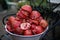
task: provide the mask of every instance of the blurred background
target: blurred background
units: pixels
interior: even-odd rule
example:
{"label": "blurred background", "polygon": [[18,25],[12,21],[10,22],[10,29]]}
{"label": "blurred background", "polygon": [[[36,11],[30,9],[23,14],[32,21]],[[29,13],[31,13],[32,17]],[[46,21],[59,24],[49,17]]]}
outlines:
{"label": "blurred background", "polygon": [[[56,16],[58,14],[60,16],[59,12],[60,14],[60,0],[0,0],[0,37],[5,34],[6,34],[6,32],[4,28],[4,24],[3,26],[2,21],[3,17],[9,14],[16,14],[17,12],[21,7],[22,6],[26,4],[31,5],[33,9],[37,8],[35,9],[38,10],[40,8],[39,12],[40,10],[43,15],[45,12],[49,14],[48,15],[54,13],[56,13],[56,15],[54,14],[52,14]],[[43,40],[60,40],[60,26],[58,24],[55,28],[54,26],[54,29],[49,31],[46,36],[45,36]],[[7,39],[3,37],[2,40],[7,40]],[[44,14],[46,15],[48,14]],[[45,17],[47,16],[43,16]],[[43,12],[44,12],[44,13],[43,14]],[[49,12],[50,12],[51,13],[49,13]],[[50,16],[51,16],[52,15],[50,15]],[[55,19],[56,19],[56,18],[55,17]],[[60,19],[60,18],[59,17],[59,19]]]}

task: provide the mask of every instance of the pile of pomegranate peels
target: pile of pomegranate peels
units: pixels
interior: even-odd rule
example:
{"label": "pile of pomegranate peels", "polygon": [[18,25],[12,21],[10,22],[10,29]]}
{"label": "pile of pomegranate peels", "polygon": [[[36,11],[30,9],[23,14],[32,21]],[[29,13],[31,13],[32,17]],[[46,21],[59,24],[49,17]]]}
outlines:
{"label": "pile of pomegranate peels", "polygon": [[7,23],[6,21],[7,26],[7,30],[12,33],[20,35],[24,35],[29,36],[39,34],[43,32],[46,28],[48,26],[48,22],[44,19],[43,18],[39,12],[35,10],[32,10],[32,7],[29,5],[25,5],[23,6],[22,6],[18,12],[17,11],[16,17],[12,16],[9,17]]}

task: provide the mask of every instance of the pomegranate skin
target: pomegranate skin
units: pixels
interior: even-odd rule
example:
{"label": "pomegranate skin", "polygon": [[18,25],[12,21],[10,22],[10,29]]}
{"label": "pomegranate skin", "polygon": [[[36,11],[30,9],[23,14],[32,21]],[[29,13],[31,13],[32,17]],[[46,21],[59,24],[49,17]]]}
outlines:
{"label": "pomegranate skin", "polygon": [[44,28],[46,28],[48,26],[48,22],[46,20],[42,19],[40,22],[40,25]]}
{"label": "pomegranate skin", "polygon": [[41,14],[37,11],[32,11],[31,15],[30,16],[31,19],[35,19],[39,18]]}
{"label": "pomegranate skin", "polygon": [[29,5],[25,5],[20,8],[22,9],[29,12],[30,14],[32,11],[32,7]]}

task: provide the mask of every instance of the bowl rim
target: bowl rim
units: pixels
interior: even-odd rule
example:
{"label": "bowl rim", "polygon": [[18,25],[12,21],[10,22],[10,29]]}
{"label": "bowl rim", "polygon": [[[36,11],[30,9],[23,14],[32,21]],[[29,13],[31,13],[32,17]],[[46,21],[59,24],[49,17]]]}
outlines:
{"label": "bowl rim", "polygon": [[5,25],[5,31],[8,33],[13,36],[24,37],[33,37],[40,36],[45,33],[48,29],[49,27],[47,25],[47,27],[42,33],[34,35],[28,36],[21,35],[15,34],[12,33],[7,30],[7,25]]}

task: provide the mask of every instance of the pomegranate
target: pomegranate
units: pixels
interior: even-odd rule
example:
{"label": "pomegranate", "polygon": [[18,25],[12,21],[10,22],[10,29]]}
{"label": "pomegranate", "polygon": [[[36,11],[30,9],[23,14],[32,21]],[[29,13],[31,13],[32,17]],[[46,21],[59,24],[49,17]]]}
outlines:
{"label": "pomegranate", "polygon": [[33,24],[31,26],[31,30],[33,30],[36,26],[37,25]]}
{"label": "pomegranate", "polygon": [[43,26],[37,26],[32,30],[34,34],[38,34],[43,32],[45,30],[41,27]]}
{"label": "pomegranate", "polygon": [[11,16],[9,19],[9,21],[11,24],[12,28],[16,29],[16,28],[20,26],[21,22],[22,21],[18,21],[14,19],[16,18]]}
{"label": "pomegranate", "polygon": [[30,14],[32,11],[32,7],[29,5],[25,5],[20,8],[22,9],[29,12]]}
{"label": "pomegranate", "polygon": [[39,23],[39,21],[37,20],[30,19],[26,21],[30,23],[30,24],[34,24],[38,25]]}
{"label": "pomegranate", "polygon": [[7,25],[7,30],[11,32],[13,31],[10,25]]}
{"label": "pomegranate", "polygon": [[18,18],[23,19],[21,18],[26,18],[26,16],[20,11],[19,10],[17,14],[16,14]]}
{"label": "pomegranate", "polygon": [[40,17],[35,20],[38,20],[40,22],[43,18],[41,15]]}
{"label": "pomegranate", "polygon": [[26,19],[23,19],[22,22],[25,23],[26,23]]}
{"label": "pomegranate", "polygon": [[40,25],[44,28],[46,28],[48,25],[47,21],[43,19],[42,19],[40,23]]}
{"label": "pomegranate", "polygon": [[22,35],[24,31],[19,27],[18,26],[15,30],[14,28],[14,33],[17,34]]}
{"label": "pomegranate", "polygon": [[14,16],[10,16],[8,20],[10,23],[12,19],[13,22],[15,19],[15,17]]}
{"label": "pomegranate", "polygon": [[31,15],[30,16],[31,19],[35,19],[39,18],[41,14],[37,11],[32,11]]}
{"label": "pomegranate", "polygon": [[26,30],[25,32],[24,30],[24,35],[28,36],[33,35],[31,30]]}
{"label": "pomegranate", "polygon": [[28,17],[29,16],[29,12],[26,11],[22,9],[20,9],[20,11],[24,16]]}
{"label": "pomegranate", "polygon": [[18,21],[22,21],[23,20],[18,18],[18,17],[14,18]]}
{"label": "pomegranate", "polygon": [[22,6],[20,10],[18,11],[17,16],[20,18],[27,18],[32,11],[32,10],[31,6],[27,5],[23,5],[25,6]]}
{"label": "pomegranate", "polygon": [[22,30],[26,30],[30,28],[31,24],[30,26],[30,23],[29,23],[25,22],[27,23],[22,23],[20,26]]}

